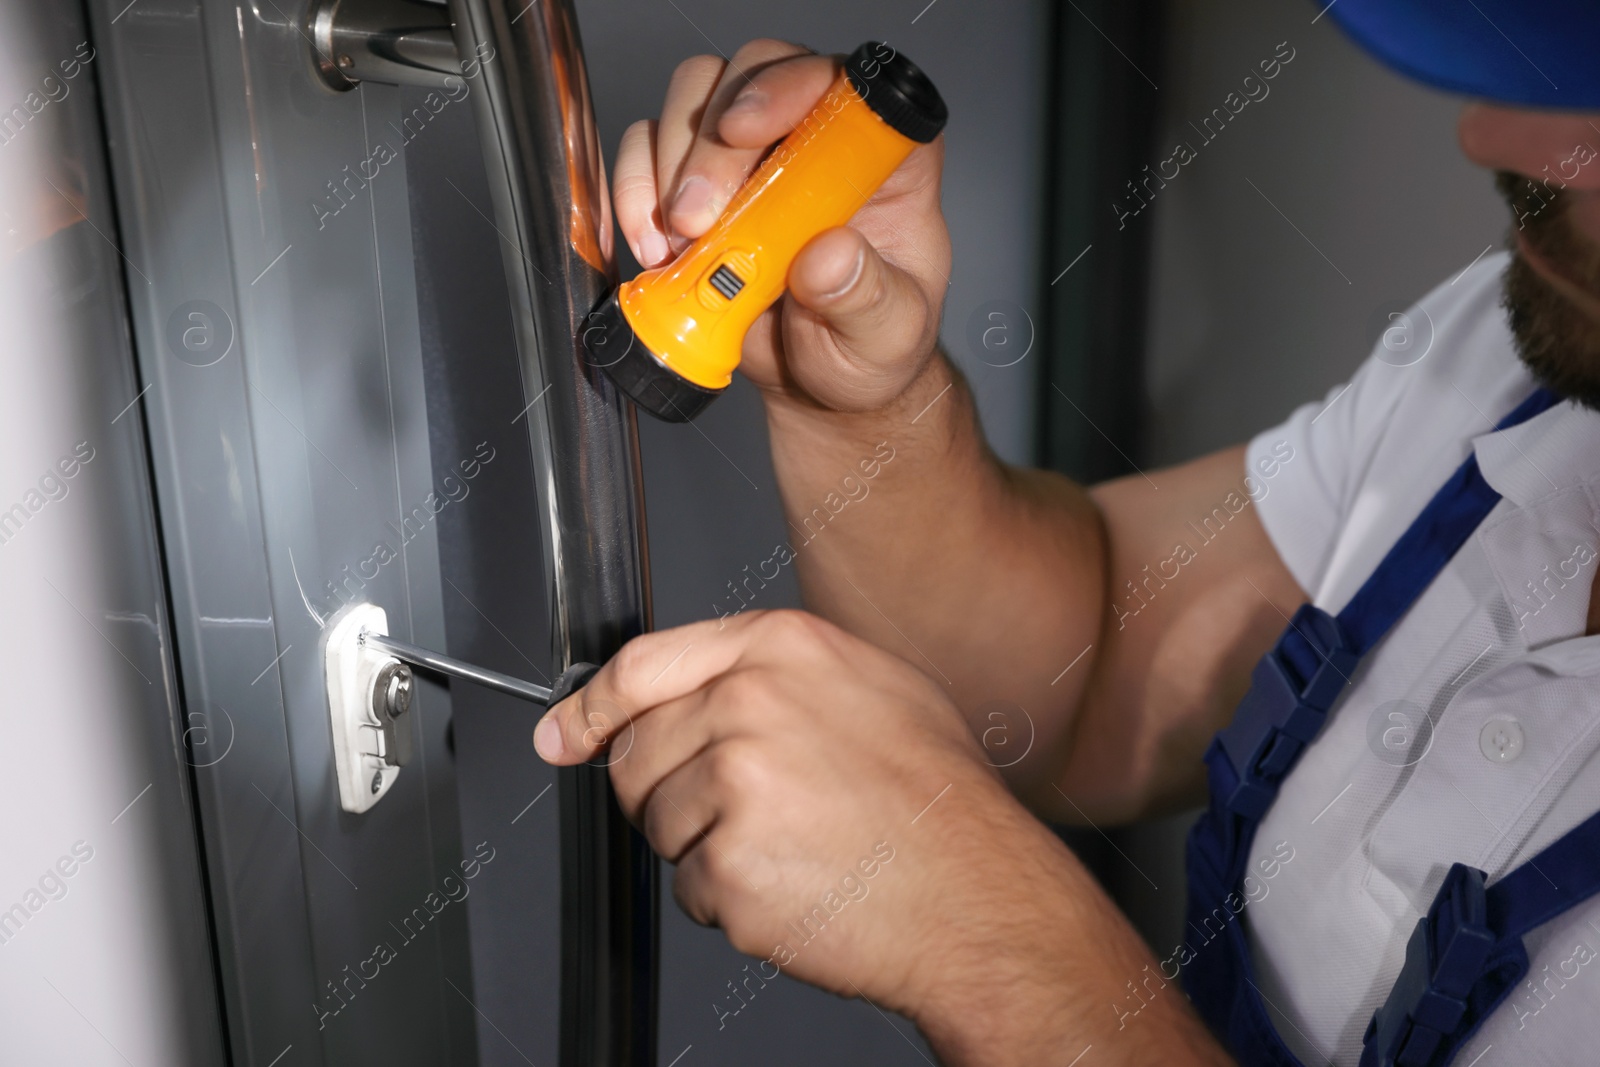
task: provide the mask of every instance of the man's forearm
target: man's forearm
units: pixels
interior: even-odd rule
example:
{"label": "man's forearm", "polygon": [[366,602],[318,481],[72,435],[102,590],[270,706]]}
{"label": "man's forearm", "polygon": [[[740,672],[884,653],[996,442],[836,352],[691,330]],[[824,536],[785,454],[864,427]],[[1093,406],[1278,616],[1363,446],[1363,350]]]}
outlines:
{"label": "man's forearm", "polygon": [[945,1067],[1019,1067],[1088,1065],[1214,1067],[1233,1063],[1198,1018],[1182,989],[1178,955],[1159,961],[1074,856],[1049,831],[1016,808],[995,807],[987,824],[951,828],[938,844],[972,858],[966,885],[941,886],[942,900],[963,902],[928,939],[925,961],[899,1009],[916,1021]]}
{"label": "man's forearm", "polygon": [[941,355],[891,407],[868,415],[827,412],[779,396],[767,402],[773,454],[801,589],[808,608],[912,662],[948,689],[986,740],[997,762],[1010,762],[1031,746],[1030,755],[1007,773],[1021,780],[1034,765],[1049,774],[1057,762],[1089,662],[1074,663],[1095,642],[1104,606],[1104,539],[1099,514],[1082,490],[1058,475],[1008,468],[991,454],[983,440],[967,385]]}

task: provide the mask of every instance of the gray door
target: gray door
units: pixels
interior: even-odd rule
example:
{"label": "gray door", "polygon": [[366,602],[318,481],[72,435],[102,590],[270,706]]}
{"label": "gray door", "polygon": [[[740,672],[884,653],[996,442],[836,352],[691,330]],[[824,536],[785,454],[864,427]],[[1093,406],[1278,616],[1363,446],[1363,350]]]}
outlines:
{"label": "gray door", "polygon": [[[323,679],[323,645],[331,619],[355,602],[382,606],[395,637],[452,652],[446,606],[491,604],[498,576],[467,567],[441,570],[441,532],[447,525],[492,544],[513,547],[533,588],[555,583],[541,648],[509,635],[522,660],[498,666],[539,681],[576,659],[601,660],[647,623],[633,420],[610,387],[577,357],[576,325],[611,277],[596,229],[573,228],[574,206],[599,204],[598,157],[580,137],[590,120],[580,49],[565,5],[453,4],[458,54],[476,58],[427,94],[369,80],[342,86],[336,71],[365,69],[319,45],[318,13],[305,1],[97,0],[91,9],[123,250],[130,265],[129,300],[170,589],[175,656],[186,714],[205,716],[212,745],[193,772],[227,1048],[235,1064],[473,1064],[479,1039],[501,1029],[477,1008],[468,949],[468,896],[486,880],[515,878],[502,855],[511,834],[544,833],[550,844],[526,905],[544,934],[516,980],[538,995],[566,1063],[648,1063],[653,1051],[654,864],[614,810],[603,770],[566,771],[542,810],[461,831],[452,690],[420,673],[412,706],[416,756],[372,809],[355,815],[341,808]],[[438,326],[448,313],[418,289],[415,209],[406,149],[471,113],[482,159],[472,189],[450,188],[498,239],[464,261],[430,267],[501,294],[495,351],[453,351]],[[528,503],[533,521],[495,530],[461,525],[491,481]],[[498,380],[509,415],[485,418],[442,369],[457,357],[489,368],[464,388]],[[547,1049],[517,1049],[523,1060],[551,1062]],[[413,4],[425,22],[443,10]]]}

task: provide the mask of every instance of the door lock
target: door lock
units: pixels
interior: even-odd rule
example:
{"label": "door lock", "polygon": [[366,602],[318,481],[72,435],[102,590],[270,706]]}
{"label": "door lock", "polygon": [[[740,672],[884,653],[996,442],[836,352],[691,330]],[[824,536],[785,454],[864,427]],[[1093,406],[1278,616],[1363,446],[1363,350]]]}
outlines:
{"label": "door lock", "polygon": [[382,758],[387,765],[398,767],[408,765],[413,754],[412,732],[408,712],[413,694],[413,678],[411,668],[398,660],[389,660],[377,672],[372,693],[372,711],[380,725]]}
{"label": "door lock", "polygon": [[388,790],[414,753],[413,701],[415,692],[413,665],[500,691],[542,707],[557,703],[588,682],[599,668],[590,663],[576,663],[569,667],[548,687],[519,679],[389,637],[385,610],[373,604],[354,604],[337,614],[326,631],[324,650],[325,679],[341,808],[354,814],[368,811]]}
{"label": "door lock", "polygon": [[344,811],[358,814],[369,810],[391,787],[414,753],[412,700],[415,683],[409,666],[398,658],[364,644],[361,638],[366,631],[387,632],[387,615],[380,606],[357,603],[338,615],[326,631],[324,650],[325,679],[340,803]]}

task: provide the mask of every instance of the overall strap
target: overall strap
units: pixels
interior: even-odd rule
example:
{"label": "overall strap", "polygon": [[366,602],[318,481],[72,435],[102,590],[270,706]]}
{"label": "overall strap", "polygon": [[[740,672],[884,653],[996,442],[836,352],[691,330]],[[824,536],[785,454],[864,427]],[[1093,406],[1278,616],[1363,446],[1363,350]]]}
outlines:
{"label": "overall strap", "polygon": [[[1223,853],[1218,873],[1231,885],[1239,876],[1256,826],[1275,800],[1279,787],[1303,751],[1320,732],[1328,713],[1366,653],[1395,625],[1501,499],[1483,477],[1474,454],[1468,456],[1418,515],[1337,617],[1311,604],[1301,605],[1274,648],[1254,667],[1251,686],[1229,726],[1220,731],[1206,757],[1212,805]],[[1539,388],[1494,428],[1501,431],[1533,417],[1560,401],[1552,392]]]}
{"label": "overall strap", "polygon": [[1404,966],[1383,1007],[1374,1014],[1365,1035],[1361,1067],[1446,1067],[1529,970],[1529,962],[1522,938],[1530,931],[1600,893],[1600,813],[1596,813],[1490,887],[1483,871],[1458,863],[1451,867],[1427,914],[1418,923],[1408,943]]}
{"label": "overall strap", "polygon": [[[1474,453],[1459,467],[1337,616],[1357,655],[1368,652],[1407,610],[1446,565],[1501,497],[1484,479]],[[1553,406],[1560,398],[1541,387],[1495,426],[1497,432],[1522,423]]]}
{"label": "overall strap", "polygon": [[[1431,500],[1337,617],[1311,604],[1301,605],[1278,641],[1254,668],[1251,685],[1229,726],[1219,732],[1206,753],[1210,805],[1190,832],[1187,851],[1189,929],[1204,941],[1184,972],[1184,984],[1197,1009],[1242,1063],[1298,1067],[1298,1061],[1275,1032],[1254,979],[1248,944],[1239,917],[1247,897],[1240,891],[1254,833],[1304,749],[1314,740],[1361,660],[1402,617],[1501,498],[1485,479],[1471,454]],[[1553,393],[1539,388],[1494,428],[1498,431],[1530,419],[1560,401]]]}

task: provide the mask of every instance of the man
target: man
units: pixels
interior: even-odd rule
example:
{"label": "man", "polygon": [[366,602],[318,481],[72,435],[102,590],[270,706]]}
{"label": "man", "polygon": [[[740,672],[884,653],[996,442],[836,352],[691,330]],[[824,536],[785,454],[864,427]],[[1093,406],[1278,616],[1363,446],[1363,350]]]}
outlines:
{"label": "man", "polygon": [[[1514,210],[1514,254],[1485,258],[1420,302],[1437,336],[1420,361],[1369,360],[1350,383],[1249,443],[1182,466],[1083,489],[1053,474],[1004,466],[985,449],[966,386],[935,346],[950,247],[939,209],[940,140],[916,151],[849,226],[819,235],[793,264],[788,296],[750,331],[743,369],[763,393],[786,514],[797,530],[849,472],[872,480],[872,504],[844,510],[793,556],[809,613],[751,612],[639,637],[535,730],[538,753],[558,765],[586,760],[607,742],[619,802],[676,871],[678,903],[767,966],[910,1017],[947,1064],[1360,1063],[1592,1063],[1600,1043],[1599,823],[1600,625],[1600,161],[1600,18],[1577,4],[1340,1],[1330,16],[1396,67],[1471,96],[1458,130],[1467,155],[1496,174]],[[630,127],[617,154],[614,194],[618,223],[643,266],[658,266],[707,228],[763,151],[808,112],[834,74],[834,61],[776,41],[753,41],[731,59],[692,58],[676,71],[659,121]],[[1183,944],[1153,955],[1066,848],[1037,818],[1101,826],[1204,802],[1209,768],[1212,807],[1190,839],[1190,929]],[[985,759],[986,705],[999,699],[1028,708],[1034,735],[1025,759]]]}

